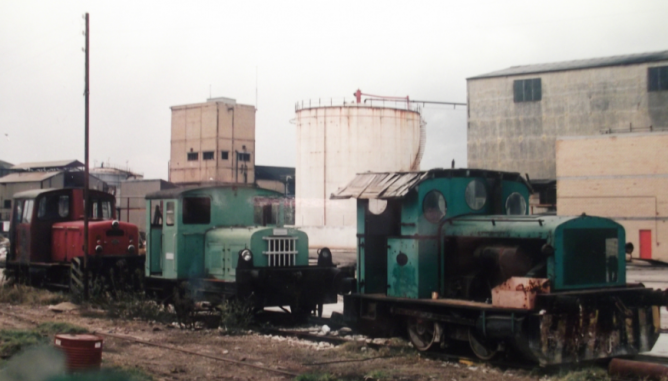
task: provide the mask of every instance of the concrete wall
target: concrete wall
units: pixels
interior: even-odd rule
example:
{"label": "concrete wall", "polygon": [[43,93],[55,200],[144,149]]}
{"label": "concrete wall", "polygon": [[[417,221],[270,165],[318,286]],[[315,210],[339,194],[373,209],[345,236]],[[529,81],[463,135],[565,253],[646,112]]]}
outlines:
{"label": "concrete wall", "polygon": [[120,220],[136,224],[140,231],[146,232],[146,202],[145,198],[146,194],[165,189],[170,189],[176,187],[174,184],[161,180],[145,180],[130,180],[121,182],[120,187],[121,195],[120,202],[116,205],[120,212]]}
{"label": "concrete wall", "polygon": [[[356,227],[356,200],[329,200],[332,193],[352,180],[356,173],[371,171],[406,171],[419,168],[420,130],[421,116],[416,111],[352,104],[354,105],[299,109],[296,114],[297,147],[296,184],[296,211],[295,224],[308,231],[316,227]],[[332,245],[341,246],[343,241],[349,247],[355,247],[355,231],[353,228],[350,239],[334,239]],[[317,235],[310,238],[312,245],[323,246],[325,241],[320,241]],[[338,233],[331,232],[323,235],[331,234],[331,237],[338,237]]]}
{"label": "concrete wall", "polygon": [[357,244],[357,233],[356,226],[299,226],[299,229],[305,232],[309,238],[309,248],[320,248],[327,247],[331,249],[349,249],[356,248]]}
{"label": "concrete wall", "polygon": [[[227,103],[220,101],[211,101],[204,103],[172,107],[170,171],[170,182],[177,183],[227,182],[254,183],[255,146],[255,106]],[[250,153],[250,162],[237,162],[236,151]],[[198,161],[188,161],[186,155],[191,152],[198,153]],[[214,160],[204,160],[203,152],[214,152]],[[221,151],[228,151],[228,159],[222,159]]]}
{"label": "concrete wall", "polygon": [[639,230],[647,230],[651,231],[652,245],[651,250],[653,258],[668,261],[668,145],[668,132],[655,132],[639,134],[620,134],[585,137],[561,137],[556,140],[557,199],[558,215],[577,215],[584,213],[612,218],[625,227],[628,241],[635,245],[634,257],[640,254]]}
{"label": "concrete wall", "polygon": [[[529,174],[531,178],[555,178],[555,138],[560,135],[598,135],[604,130],[644,130],[668,128],[668,92],[647,92],[648,67],[667,65],[668,61],[651,63],[504,77],[468,79],[468,167],[515,171]],[[542,88],[542,101],[514,103],[513,81],[530,78],[541,78]]]}

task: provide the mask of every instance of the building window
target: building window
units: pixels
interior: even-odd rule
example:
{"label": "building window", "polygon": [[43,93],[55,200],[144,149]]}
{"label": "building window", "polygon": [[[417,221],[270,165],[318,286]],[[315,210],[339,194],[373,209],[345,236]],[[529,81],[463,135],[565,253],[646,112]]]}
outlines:
{"label": "building window", "polygon": [[237,161],[248,162],[250,161],[250,153],[241,152],[237,152]]}
{"label": "building window", "polygon": [[190,161],[198,161],[198,153],[196,152],[192,152],[187,154],[187,160]]}
{"label": "building window", "polygon": [[214,152],[212,151],[205,151],[207,152],[203,152],[203,160],[213,160],[214,158]]}
{"label": "building window", "polygon": [[648,68],[648,91],[651,92],[660,91],[664,91],[668,90],[668,66],[662,66],[660,67],[656,67]]}
{"label": "building window", "polygon": [[228,160],[229,158],[229,152],[227,151],[221,151],[221,159],[224,160]]}
{"label": "building window", "polygon": [[11,208],[11,200],[4,200],[4,208],[9,209]]}
{"label": "building window", "polygon": [[534,78],[536,79],[516,80],[514,82],[514,102],[522,102],[539,101],[542,99],[541,78]]}

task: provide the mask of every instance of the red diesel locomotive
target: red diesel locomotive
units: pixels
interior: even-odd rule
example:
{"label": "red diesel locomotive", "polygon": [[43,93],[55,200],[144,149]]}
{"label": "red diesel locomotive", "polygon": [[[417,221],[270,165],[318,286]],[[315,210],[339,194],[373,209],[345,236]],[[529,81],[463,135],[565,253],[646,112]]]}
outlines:
{"label": "red diesel locomotive", "polygon": [[[81,286],[81,267],[84,261],[84,205],[83,188],[66,188],[64,189],[43,189],[21,192],[14,195],[10,232],[10,250],[7,257],[6,270],[8,276],[37,285],[66,288]],[[113,195],[101,191],[89,190],[89,197],[91,204],[89,219],[88,242],[88,265],[94,275],[113,276],[138,270],[143,273],[144,256],[138,254],[137,246],[139,242],[138,229],[136,225],[115,220],[115,199]]]}

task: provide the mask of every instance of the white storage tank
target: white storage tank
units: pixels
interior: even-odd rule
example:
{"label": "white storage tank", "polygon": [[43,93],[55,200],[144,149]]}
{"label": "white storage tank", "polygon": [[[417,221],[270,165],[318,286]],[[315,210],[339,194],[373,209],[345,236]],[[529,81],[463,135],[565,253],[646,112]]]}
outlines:
{"label": "white storage tank", "polygon": [[406,171],[419,170],[424,143],[424,126],[417,106],[407,102],[392,102],[384,105],[360,103],[318,105],[304,102],[296,105],[297,149],[296,174],[296,210],[295,223],[309,234],[310,247],[351,248],[356,246],[356,200],[329,200],[330,195],[339,188],[345,185],[359,172]]}

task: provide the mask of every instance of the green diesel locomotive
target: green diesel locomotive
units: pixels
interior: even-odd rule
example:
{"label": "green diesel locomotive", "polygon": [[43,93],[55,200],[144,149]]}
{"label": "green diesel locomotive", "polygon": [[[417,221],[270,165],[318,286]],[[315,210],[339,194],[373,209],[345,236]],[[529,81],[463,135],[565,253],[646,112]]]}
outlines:
{"label": "green diesel locomotive", "polygon": [[147,194],[147,247],[145,272],[147,289],[163,294],[166,299],[185,281],[194,297],[216,302],[231,298],[239,298],[252,301],[257,308],[289,306],[293,314],[305,315],[327,303],[337,303],[337,291],[334,283],[344,275],[333,263],[331,251],[325,248],[318,251],[317,265],[309,265],[307,235],[297,229],[284,226],[288,200],[279,193],[246,185],[223,186],[173,189]]}
{"label": "green diesel locomotive", "polygon": [[625,270],[626,246],[624,228],[610,219],[586,216],[571,217],[528,215],[530,185],[517,173],[468,169],[438,170],[419,172],[359,174],[350,184],[336,192],[331,198],[357,198],[358,271],[355,290],[344,298],[344,319],[366,333],[381,335],[405,328],[409,339],[418,350],[448,347],[458,341],[467,341],[477,357],[488,360],[503,352],[517,354],[544,365],[583,361],[650,351],[659,336],[659,308],[666,305],[666,294],[637,284],[627,284]]}

